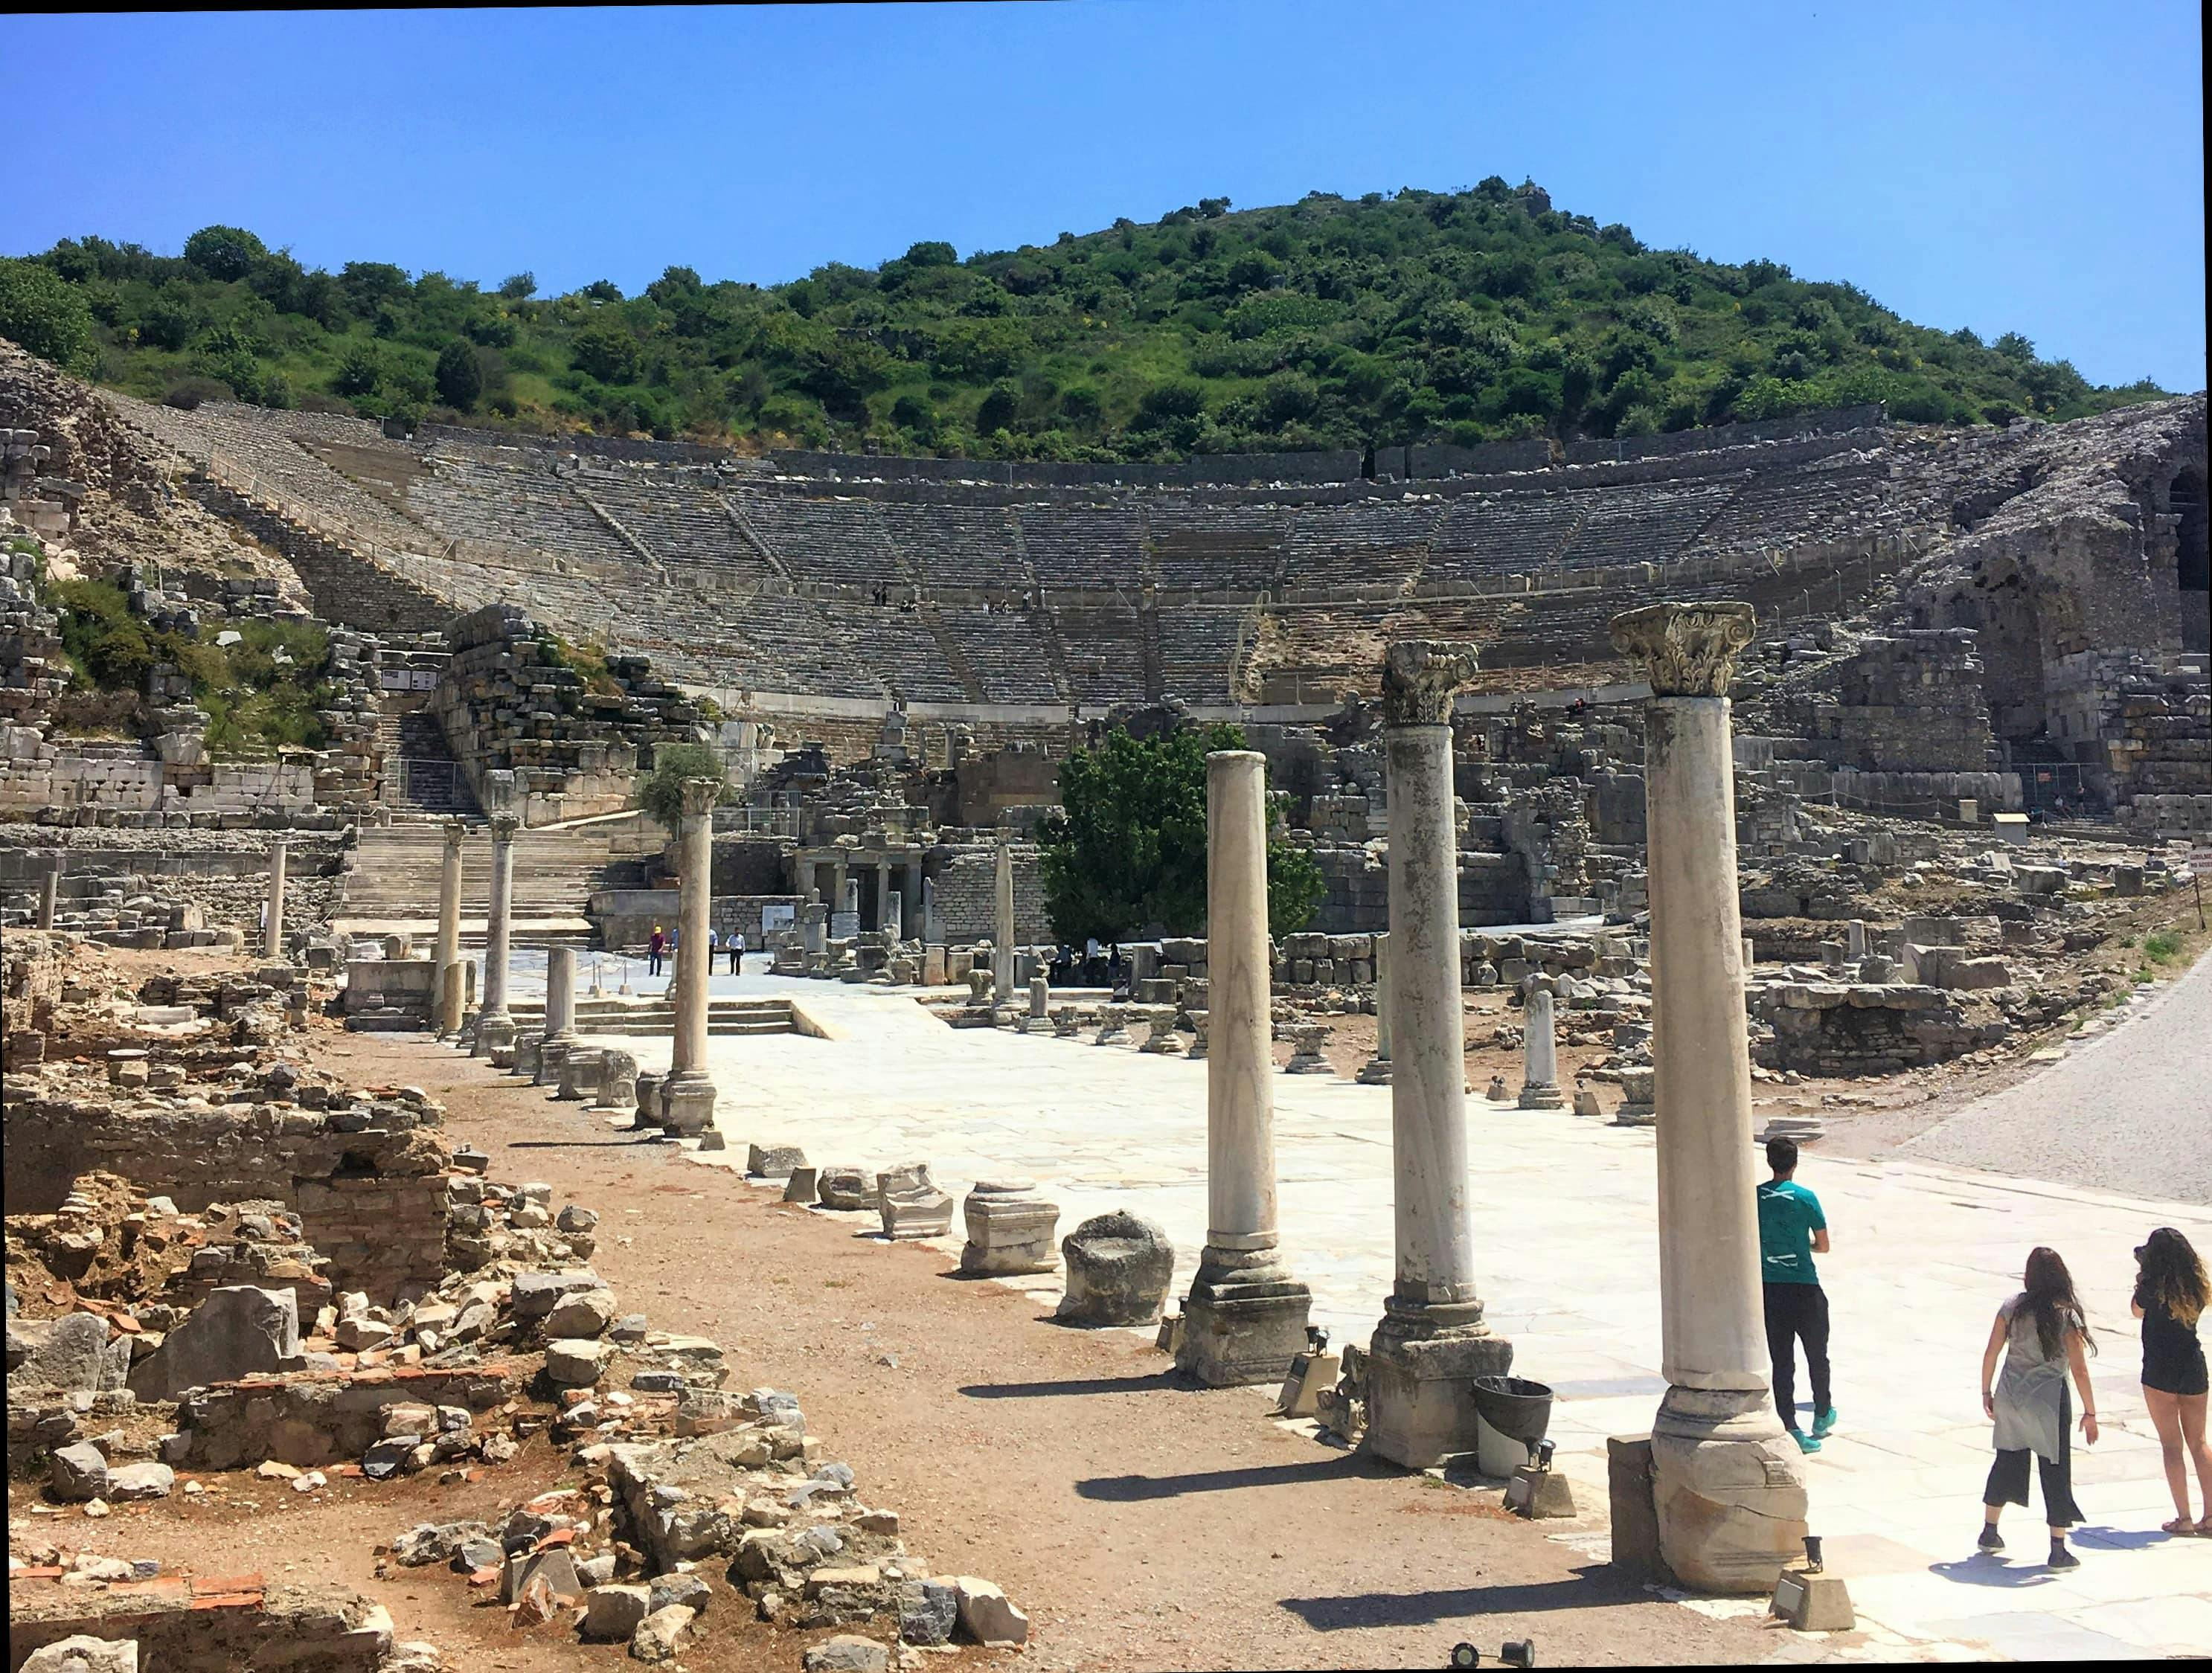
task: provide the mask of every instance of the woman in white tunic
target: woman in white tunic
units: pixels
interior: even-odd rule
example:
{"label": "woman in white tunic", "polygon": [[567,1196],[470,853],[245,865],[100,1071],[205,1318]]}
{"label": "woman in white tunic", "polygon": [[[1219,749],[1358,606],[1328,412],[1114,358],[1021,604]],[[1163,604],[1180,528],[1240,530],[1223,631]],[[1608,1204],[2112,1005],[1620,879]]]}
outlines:
{"label": "woman in white tunic", "polygon": [[2098,1436],[2097,1415],[2085,1357],[2095,1349],[2067,1268],[2055,1251],[2038,1246],[2027,1258],[2022,1292],[1999,1308],[1984,1352],[1982,1372],[1984,1410],[1994,1420],[1996,1457],[1984,1494],[1985,1521],[1977,1545],[1988,1553],[2004,1549],[1997,1524],[2004,1504],[2027,1505],[2030,1453],[2037,1461],[2051,1541],[2050,1567],[2077,1568],[2080,1561],[2065,1544],[2066,1530],[2083,1518],[2070,1489],[2070,1403],[2068,1386],[2069,1373],[2081,1394],[2085,1444],[2094,1445]]}

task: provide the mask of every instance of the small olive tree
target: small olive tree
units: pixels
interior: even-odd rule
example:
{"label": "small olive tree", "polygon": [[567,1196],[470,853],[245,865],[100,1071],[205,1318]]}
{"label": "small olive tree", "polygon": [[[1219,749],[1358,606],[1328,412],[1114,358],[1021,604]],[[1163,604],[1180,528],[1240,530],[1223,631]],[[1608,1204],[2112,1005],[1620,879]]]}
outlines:
{"label": "small olive tree", "polygon": [[724,785],[720,799],[728,800],[731,795],[722,757],[715,749],[701,743],[664,744],[655,749],[652,772],[637,781],[634,799],[638,809],[673,833],[679,831],[683,811],[682,785],[689,778],[711,778]]}

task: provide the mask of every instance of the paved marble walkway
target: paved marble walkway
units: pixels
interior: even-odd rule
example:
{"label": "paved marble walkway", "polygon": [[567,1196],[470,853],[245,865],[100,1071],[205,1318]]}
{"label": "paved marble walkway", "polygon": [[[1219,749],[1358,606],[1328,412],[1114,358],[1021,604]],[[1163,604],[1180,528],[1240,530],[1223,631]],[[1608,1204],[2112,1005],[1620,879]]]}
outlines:
{"label": "paved marble walkway", "polygon": [[[2120,1658],[2212,1647],[2212,1542],[2166,1539],[2156,1527],[2172,1511],[2138,1384],[2139,1351],[2127,1308],[2134,1246],[2152,1226],[2171,1223],[2212,1250],[2212,1210],[2005,1178],[1914,1159],[1832,1161],[1811,1152],[1799,1176],[1823,1198],[1836,1247],[1820,1264],[1832,1301],[1838,1431],[1808,1464],[1813,1520],[1879,1654]],[[1186,1288],[1206,1231],[1204,1065],[1051,1038],[946,1027],[899,993],[749,973],[714,990],[790,994],[831,1034],[713,1040],[718,1122],[732,1148],[700,1161],[742,1167],[748,1141],[799,1143],[815,1163],[885,1167],[922,1159],[955,1194],[980,1175],[1028,1173],[1062,1206],[1061,1234],[1087,1215],[1124,1204],[1163,1223],[1178,1249],[1177,1288]],[[1554,1536],[1602,1554],[1606,1435],[1646,1430],[1661,1391],[1652,1133],[1492,1105],[1471,1099],[1474,1228],[1492,1324],[1516,1343],[1516,1369],[1559,1391],[1553,1434],[1589,1519]],[[2040,1527],[2018,1510],[2008,1517],[2011,1561],[1977,1555],[1980,1488],[1990,1458],[1976,1379],[1989,1322],[2037,1242],[2066,1254],[2104,1346],[2092,1368],[2106,1432],[2098,1447],[2075,1454],[2082,1567],[2062,1576],[2042,1568]],[[1279,1076],[1275,1082],[1283,1239],[1288,1263],[1314,1288],[1314,1318],[1338,1340],[1365,1343],[1393,1276],[1389,1093],[1329,1077]],[[666,1042],[630,1040],[646,1068],[665,1066]]]}

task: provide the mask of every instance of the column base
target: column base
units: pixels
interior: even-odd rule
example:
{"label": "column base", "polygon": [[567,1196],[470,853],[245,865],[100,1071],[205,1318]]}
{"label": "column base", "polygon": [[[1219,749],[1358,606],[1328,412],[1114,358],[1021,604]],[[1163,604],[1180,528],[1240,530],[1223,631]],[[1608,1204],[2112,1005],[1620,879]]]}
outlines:
{"label": "column base", "polygon": [[1559,1109],[1565,1106],[1565,1099],[1561,1090],[1556,1084],[1546,1085],[1527,1084],[1519,1094],[1518,1107],[1524,1109]]}
{"label": "column base", "polygon": [[479,1016],[471,1040],[471,1055],[488,1056],[494,1051],[514,1048],[516,1037],[516,1027],[511,1018],[503,1015]]}
{"label": "column base", "polygon": [[1295,1356],[1307,1349],[1306,1327],[1311,1300],[1309,1287],[1291,1276],[1273,1250],[1224,1251],[1208,1246],[1202,1252],[1198,1272],[1182,1311],[1183,1331],[1176,1351],[1176,1367],[1210,1386],[1281,1382]]}
{"label": "column base", "polygon": [[1695,1591],[1734,1594],[1770,1593],[1784,1567],[1802,1556],[1807,1528],[1808,1495],[1800,1452],[1780,1422],[1766,1390],[1699,1390],[1671,1386],[1660,1405],[1651,1435],[1653,1488],[1661,1553],[1680,1583]]}
{"label": "column base", "polygon": [[717,1092],[712,1082],[702,1074],[696,1078],[672,1078],[662,1085],[659,1094],[660,1125],[672,1137],[685,1137],[701,1136],[711,1127]]}
{"label": "column base", "polygon": [[1370,1059],[1358,1072],[1356,1078],[1359,1083],[1372,1085],[1388,1085],[1392,1083],[1392,1064],[1390,1059],[1378,1058]]}
{"label": "column base", "polygon": [[1510,1341],[1492,1334],[1482,1321],[1480,1302],[1427,1306],[1392,1297],[1386,1301],[1386,1316],[1373,1335],[1364,1370],[1368,1417],[1362,1450],[1406,1467],[1423,1470],[1454,1455],[1474,1452],[1478,1446],[1477,1420],[1470,1391],[1474,1377],[1508,1373],[1514,1352]]}

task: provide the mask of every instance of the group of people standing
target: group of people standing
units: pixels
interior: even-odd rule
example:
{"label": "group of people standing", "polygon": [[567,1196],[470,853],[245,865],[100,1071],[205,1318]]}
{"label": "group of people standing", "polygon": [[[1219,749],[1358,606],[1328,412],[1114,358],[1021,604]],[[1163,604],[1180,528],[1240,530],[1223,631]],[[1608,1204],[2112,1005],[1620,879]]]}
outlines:
{"label": "group of people standing", "polygon": [[[1984,1553],[2005,1549],[1997,1524],[2005,1505],[2028,1505],[2031,1457],[2040,1481],[2053,1569],[2076,1568],[2081,1561],[2066,1545],[2066,1532],[2084,1518],[2071,1490],[2070,1446],[2077,1390],[2083,1443],[2094,1446],[2100,1431],[2087,1363],[2097,1345],[2068,1268],[2056,1250],[2038,1246],[2027,1257],[2021,1290],[1998,1307],[1981,1360],[1982,1409],[1993,1423],[1996,1456],[1983,1493],[1984,1519],[1977,1543]],[[2212,1296],[2204,1263],[2180,1230],[2161,1226],[2134,1251],[2137,1269],[2130,1310],[2142,1323],[2142,1384],[2177,1514],[2161,1526],[2171,1536],[2212,1536],[2212,1448],[2207,1442],[2208,1366],[2197,1329]],[[1757,1187],[1765,1323],[1778,1415],[1802,1451],[1816,1452],[1838,1424],[1830,1379],[1828,1306],[1813,1258],[1831,1250],[1827,1222],[1816,1195],[1796,1181],[1799,1149],[1792,1140],[1778,1137],[1765,1146],[1772,1179]],[[1809,1431],[1801,1427],[1796,1397],[1796,1354],[1802,1344],[1809,1373],[1814,1420]],[[2193,1467],[2203,1513],[2191,1517],[2190,1485]]]}
{"label": "group of people standing", "polygon": [[[726,948],[729,957],[728,973],[734,977],[741,974],[741,962],[746,949],[746,939],[742,930],[733,930],[726,943],[716,930],[709,929],[707,967],[711,975],[715,958]],[[663,974],[664,960],[676,951],[678,934],[665,930],[663,925],[654,924],[647,942],[648,975]]]}

